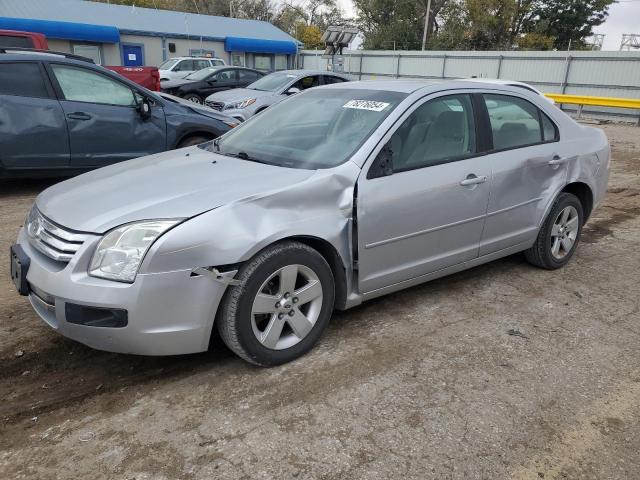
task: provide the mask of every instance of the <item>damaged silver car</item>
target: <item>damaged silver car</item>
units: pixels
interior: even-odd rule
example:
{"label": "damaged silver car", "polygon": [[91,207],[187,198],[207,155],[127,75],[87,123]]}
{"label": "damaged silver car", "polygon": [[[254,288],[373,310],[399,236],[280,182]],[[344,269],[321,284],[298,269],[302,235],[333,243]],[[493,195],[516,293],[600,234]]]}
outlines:
{"label": "damaged silver car", "polygon": [[265,366],[281,364],[301,356],[318,342],[334,310],[351,308],[366,300],[522,251],[531,264],[548,269],[562,268],[575,253],[583,225],[604,197],[609,173],[609,143],[601,130],[579,125],[539,95],[517,87],[476,82],[368,81],[314,88],[283,101],[212,142],[117,164],[56,184],[39,195],[11,252],[11,274],[17,287],[44,321],[64,335],[95,348],[117,352],[151,355],[185,354],[207,350],[215,328],[229,348],[249,362]]}

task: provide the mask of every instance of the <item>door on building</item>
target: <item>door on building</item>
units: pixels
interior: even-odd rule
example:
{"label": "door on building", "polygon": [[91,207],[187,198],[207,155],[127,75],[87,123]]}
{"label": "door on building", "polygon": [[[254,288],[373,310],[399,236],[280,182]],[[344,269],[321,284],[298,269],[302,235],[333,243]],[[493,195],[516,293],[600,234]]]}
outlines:
{"label": "door on building", "polygon": [[143,66],[143,50],[142,46],[138,45],[132,45],[122,44],[123,60],[123,66]]}

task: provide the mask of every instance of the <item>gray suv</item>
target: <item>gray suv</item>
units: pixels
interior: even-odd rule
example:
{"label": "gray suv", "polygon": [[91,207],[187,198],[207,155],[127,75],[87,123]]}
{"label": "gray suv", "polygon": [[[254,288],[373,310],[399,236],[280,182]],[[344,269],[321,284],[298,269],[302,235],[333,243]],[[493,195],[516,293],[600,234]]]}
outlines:
{"label": "gray suv", "polygon": [[67,174],[104,166],[121,161],[203,142],[217,137],[232,128],[238,121],[210,109],[197,109],[162,97],[86,59],[72,55],[16,49],[0,49],[0,177]]}

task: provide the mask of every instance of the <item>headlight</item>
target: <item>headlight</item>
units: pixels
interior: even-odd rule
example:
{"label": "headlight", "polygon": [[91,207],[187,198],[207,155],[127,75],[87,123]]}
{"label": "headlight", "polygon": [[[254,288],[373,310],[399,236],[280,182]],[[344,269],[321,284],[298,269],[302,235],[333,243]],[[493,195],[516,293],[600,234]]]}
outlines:
{"label": "headlight", "polygon": [[138,222],[124,225],[108,232],[100,241],[97,246],[89,266],[89,275],[112,280],[132,283],[136,275],[143,258],[149,248],[158,237],[181,221],[182,220],[154,220]]}
{"label": "headlight", "polygon": [[256,99],[254,98],[250,98],[252,99],[248,99],[238,102],[230,103],[225,106],[225,110],[234,109],[241,109],[245,108],[254,103],[255,103]]}

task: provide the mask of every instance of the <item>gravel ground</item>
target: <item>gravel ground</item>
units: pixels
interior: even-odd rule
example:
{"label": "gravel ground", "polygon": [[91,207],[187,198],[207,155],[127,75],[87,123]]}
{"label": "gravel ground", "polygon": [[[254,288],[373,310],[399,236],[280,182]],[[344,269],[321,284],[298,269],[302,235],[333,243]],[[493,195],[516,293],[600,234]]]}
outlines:
{"label": "gravel ground", "polygon": [[[562,271],[548,272],[531,267],[518,255],[385,297],[336,315],[320,345],[304,358],[282,367],[267,369],[252,368],[219,345],[211,353],[156,359],[98,352],[60,337],[36,317],[25,299],[17,295],[9,281],[7,255],[0,256],[0,478],[64,479],[68,478],[185,479],[302,478],[327,479],[396,478],[481,479],[636,479],[640,478],[640,217],[640,128],[610,124],[604,127],[614,147],[613,170],[607,199],[584,230],[583,242],[573,261]],[[7,252],[33,198],[48,182],[0,182],[0,252]]]}

